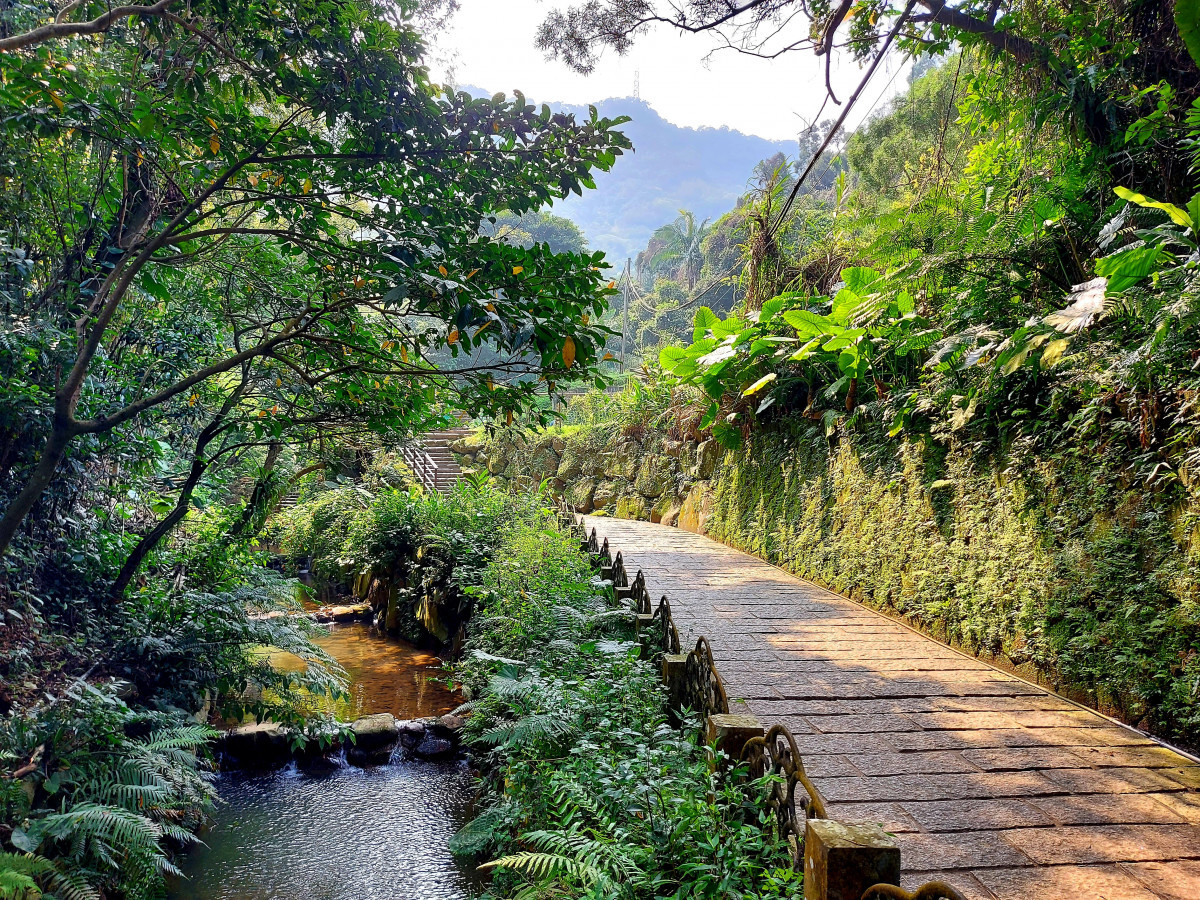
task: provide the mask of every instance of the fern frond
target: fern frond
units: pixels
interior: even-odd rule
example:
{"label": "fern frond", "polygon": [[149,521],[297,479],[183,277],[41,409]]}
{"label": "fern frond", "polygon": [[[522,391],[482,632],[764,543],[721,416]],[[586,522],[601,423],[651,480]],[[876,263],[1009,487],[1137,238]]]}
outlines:
{"label": "fern frond", "polygon": [[541,713],[524,717],[515,721],[504,723],[487,730],[481,736],[481,741],[507,749],[530,746],[537,742],[545,741],[560,745],[575,733],[575,725],[553,714]]}

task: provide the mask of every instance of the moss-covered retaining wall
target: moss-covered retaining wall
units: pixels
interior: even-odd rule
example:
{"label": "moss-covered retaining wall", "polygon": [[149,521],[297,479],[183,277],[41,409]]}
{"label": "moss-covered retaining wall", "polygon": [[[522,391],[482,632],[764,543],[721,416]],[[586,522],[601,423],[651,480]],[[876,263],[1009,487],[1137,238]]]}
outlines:
{"label": "moss-covered retaining wall", "polygon": [[945,641],[1053,686],[1110,714],[1193,746],[1200,744],[1200,563],[1195,552],[1200,503],[1187,489],[1158,493],[1103,476],[1119,468],[1093,457],[979,459],[966,448],[891,444],[884,448],[859,448],[847,439],[830,443],[809,427],[760,431],[742,450],[727,453],[711,440],[697,445],[672,440],[654,431],[590,428],[556,430],[532,437],[510,432],[468,439],[457,447],[464,465],[526,490],[545,478],[582,511],[656,521],[698,531],[898,617]]}

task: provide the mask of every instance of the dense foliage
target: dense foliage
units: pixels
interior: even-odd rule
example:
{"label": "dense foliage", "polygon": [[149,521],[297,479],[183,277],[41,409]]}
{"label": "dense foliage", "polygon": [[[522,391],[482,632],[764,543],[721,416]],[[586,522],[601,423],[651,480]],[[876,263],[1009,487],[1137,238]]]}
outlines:
{"label": "dense foliage", "polygon": [[[211,799],[199,782],[209,719],[266,718],[315,729],[306,697],[340,690],[339,669],[309,644],[295,584],[268,569],[262,527],[305,479],[337,484],[360,477],[375,455],[465,409],[515,416],[551,385],[593,378],[608,330],[599,322],[613,288],[602,257],[575,240],[512,239],[493,228],[506,215],[537,217],[540,206],[589,186],[629,146],[615,119],[560,114],[515,97],[474,98],[430,83],[414,18],[446,3],[296,2],[163,3],[137,8],[37,2],[0,10],[0,780],[0,897],[157,895],[170,851],[201,820]],[[362,536],[371,561],[402,553],[388,527],[415,518],[404,508],[381,508]],[[295,671],[276,671],[263,647],[290,651],[306,663]]]}
{"label": "dense foliage", "polygon": [[[817,579],[908,615],[924,627],[981,652],[1004,654],[1128,719],[1195,741],[1200,624],[1195,591],[1198,439],[1196,411],[1197,227],[1200,217],[1195,151],[1200,133],[1197,69],[1162,4],[1133,4],[1128,16],[1092,21],[1087,3],[1018,8],[997,27],[1037,37],[1064,67],[1052,79],[1008,54],[966,49],[937,63],[846,142],[847,175],[827,194],[787,208],[765,190],[750,198],[740,251],[739,301],[714,305],[699,291],[679,290],[674,328],[687,331],[656,354],[667,384],[653,378],[639,396],[619,400],[676,438],[714,437],[733,453],[717,487],[712,532]],[[571,415],[591,423],[605,419],[604,400],[594,399]],[[989,554],[1011,554],[1009,574],[989,568]],[[1034,25],[1068,20],[1075,28],[1038,34]],[[1145,77],[1164,58],[1178,61],[1178,71]],[[1144,33],[1143,54],[1120,42]]]}
{"label": "dense foliage", "polygon": [[659,676],[633,641],[632,610],[613,604],[611,586],[597,578],[572,537],[559,531],[550,513],[533,502],[522,519],[503,533],[501,544],[474,592],[480,605],[470,626],[469,655],[455,670],[471,694],[469,729],[475,749],[487,771],[486,808],[453,839],[455,852],[487,861],[483,867],[495,873],[488,894],[497,897],[571,896],[649,898],[799,897],[800,876],[792,871],[786,845],[772,838],[758,785],[747,788],[718,761],[714,767],[692,722],[679,729],[669,723]]}

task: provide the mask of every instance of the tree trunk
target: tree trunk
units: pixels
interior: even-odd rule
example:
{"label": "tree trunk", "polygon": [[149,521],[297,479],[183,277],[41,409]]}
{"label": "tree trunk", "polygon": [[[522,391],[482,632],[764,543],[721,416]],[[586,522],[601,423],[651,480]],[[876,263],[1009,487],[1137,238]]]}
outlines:
{"label": "tree trunk", "polygon": [[268,445],[266,458],[249,499],[238,521],[230,532],[231,537],[240,537],[248,530],[253,521],[256,511],[266,505],[266,493],[268,489],[268,479],[275,466],[282,449],[282,443],[274,442]]}
{"label": "tree trunk", "polygon": [[22,522],[52,481],[59,465],[63,459],[72,436],[69,425],[57,420],[44,446],[38,463],[22,490],[10,504],[0,519],[0,556],[4,555]]}
{"label": "tree trunk", "polygon": [[124,564],[112,588],[113,599],[119,599],[125,592],[142,563],[149,554],[161,541],[186,515],[193,492],[208,467],[199,451],[193,461],[190,472],[181,489],[175,506],[157,525],[140,540]]}

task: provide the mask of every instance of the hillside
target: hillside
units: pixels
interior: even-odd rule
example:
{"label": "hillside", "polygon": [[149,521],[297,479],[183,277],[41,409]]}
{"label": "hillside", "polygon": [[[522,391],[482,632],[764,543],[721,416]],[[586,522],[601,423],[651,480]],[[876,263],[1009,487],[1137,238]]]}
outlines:
{"label": "hillside", "polygon": [[[718,217],[730,209],[746,188],[755,164],[781,151],[791,159],[798,153],[795,141],[772,141],[725,128],[691,128],[674,125],[661,117],[649,104],[636,98],[609,98],[594,105],[604,117],[627,115],[633,120],[621,128],[631,139],[636,151],[620,159],[612,171],[597,176],[597,189],[556,204],[553,211],[571,219],[583,229],[592,248],[604,250],[618,268],[627,256],[635,256],[643,247],[654,229],[674,219],[681,208],[694,212],[699,220]],[[586,106],[551,103],[551,107],[585,117],[589,114]],[[490,95],[482,88],[464,85],[461,89],[474,95]]]}

